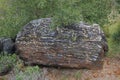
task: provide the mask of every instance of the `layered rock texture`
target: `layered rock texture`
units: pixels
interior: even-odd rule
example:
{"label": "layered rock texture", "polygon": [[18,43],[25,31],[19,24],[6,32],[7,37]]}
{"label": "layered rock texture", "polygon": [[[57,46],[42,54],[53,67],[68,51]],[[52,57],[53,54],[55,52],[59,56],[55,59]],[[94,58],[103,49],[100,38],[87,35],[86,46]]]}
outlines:
{"label": "layered rock texture", "polygon": [[80,24],[75,24],[68,26],[60,28],[58,28],[55,30],[51,30],[50,26],[51,22],[51,19],[49,18],[44,18],[42,19],[34,20],[30,22],[26,25],[23,28],[17,35],[16,42],[16,46],[17,52],[22,59],[29,64],[34,64],[50,66],[62,67],[75,68],[84,68],[93,69],[102,68],[102,59],[105,55],[105,52],[107,52],[108,48],[105,37],[103,32],[97,24],[89,25],[82,22],[78,23]]}

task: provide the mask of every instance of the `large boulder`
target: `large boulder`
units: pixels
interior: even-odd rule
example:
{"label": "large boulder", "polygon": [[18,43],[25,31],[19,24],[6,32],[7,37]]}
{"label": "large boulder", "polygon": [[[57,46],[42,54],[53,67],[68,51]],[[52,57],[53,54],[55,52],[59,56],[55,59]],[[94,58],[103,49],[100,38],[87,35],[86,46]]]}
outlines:
{"label": "large boulder", "polygon": [[16,40],[16,45],[17,53],[19,53],[19,55],[26,63],[30,64],[34,64],[50,66],[64,67],[75,68],[80,68],[97,69],[102,68],[102,59],[105,55],[105,52],[107,52],[108,48],[105,37],[103,32],[97,24],[91,25],[86,24],[82,22],[78,23],[80,24],[75,24],[68,26],[60,28],[55,29],[57,30],[52,30],[50,26],[51,22],[51,19],[49,18],[44,18],[42,19],[34,20],[30,22],[26,25],[23,28],[17,35]]}
{"label": "large boulder", "polygon": [[9,53],[14,53],[14,41],[10,38],[6,38],[2,37],[1,39],[0,37],[0,52]]}

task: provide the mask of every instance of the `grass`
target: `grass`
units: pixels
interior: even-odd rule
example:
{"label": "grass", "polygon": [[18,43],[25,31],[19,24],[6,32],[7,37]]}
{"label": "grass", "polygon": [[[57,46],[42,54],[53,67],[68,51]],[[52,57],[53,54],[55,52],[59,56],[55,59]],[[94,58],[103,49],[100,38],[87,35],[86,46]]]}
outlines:
{"label": "grass", "polygon": [[79,71],[77,71],[72,75],[65,75],[59,80],[70,80],[68,79],[73,80],[69,78],[72,77],[70,78],[74,77],[72,78],[76,80],[81,80],[82,73],[78,70]]}
{"label": "grass", "polygon": [[41,79],[41,72],[39,67],[37,66],[32,67],[28,66],[29,67],[25,67],[27,68],[23,71],[19,71],[19,73],[17,73],[14,77],[13,76],[11,80],[37,80]]}
{"label": "grass", "polygon": [[[108,33],[109,32],[109,37],[107,38],[108,42],[109,50],[107,54],[108,57],[120,57],[120,42],[119,37],[120,39],[120,32],[119,34],[120,29],[119,31],[120,27],[120,21],[117,22],[111,25],[107,26],[108,28],[107,35]],[[117,34],[117,35],[114,34],[118,33]],[[119,38],[117,39],[114,38]]]}
{"label": "grass", "polygon": [[109,37],[108,42],[109,50],[107,54],[108,57],[119,57],[120,55],[120,44],[118,43],[119,44],[115,44]]}
{"label": "grass", "polygon": [[0,73],[5,73],[12,68],[15,64],[17,59],[16,55],[13,54],[13,55],[5,53],[0,53]]}
{"label": "grass", "polygon": [[[40,80],[42,78],[41,75],[41,69],[37,66],[24,66],[23,61],[18,58],[16,54],[12,54],[2,53],[0,55],[0,72],[5,70],[9,68],[9,67],[13,67],[12,68],[10,71],[12,70],[12,74],[13,72],[12,76],[9,77],[9,80]],[[4,77],[0,78],[0,79],[1,80],[1,79],[6,80],[4,76],[2,75]]]}
{"label": "grass", "polygon": [[82,75],[83,74],[79,71],[77,71],[74,75],[74,76],[76,80],[80,80]]}

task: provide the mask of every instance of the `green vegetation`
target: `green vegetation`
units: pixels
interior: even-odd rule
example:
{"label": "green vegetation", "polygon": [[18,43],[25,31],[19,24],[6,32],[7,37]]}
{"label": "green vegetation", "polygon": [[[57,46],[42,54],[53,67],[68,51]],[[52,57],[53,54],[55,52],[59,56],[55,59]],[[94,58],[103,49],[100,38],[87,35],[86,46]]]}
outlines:
{"label": "green vegetation", "polygon": [[13,5],[12,4],[16,2],[11,2],[14,0],[0,0],[0,36],[5,37],[15,37],[16,33],[17,34],[21,27],[22,26],[25,24],[26,24],[27,20],[28,20],[25,16],[21,10],[21,13],[16,10],[17,8]]}
{"label": "green vegetation", "polygon": [[119,44],[120,42],[120,22],[118,22],[115,26],[113,30],[110,30],[114,32],[110,34],[112,35],[111,36],[114,43]]}
{"label": "green vegetation", "polygon": [[63,76],[61,80],[69,80],[68,77],[69,76]]}
{"label": "green vegetation", "polygon": [[109,50],[107,54],[108,57],[116,57],[120,58],[120,44],[116,44],[110,39],[108,39]]}
{"label": "green vegetation", "polygon": [[34,66],[36,67],[28,67],[24,70],[26,71],[21,71],[18,73],[13,77],[12,78],[11,80],[37,80],[41,79],[41,72],[38,66]]}
{"label": "green vegetation", "polygon": [[[51,25],[52,28],[61,27],[63,27],[67,25],[72,25],[70,24],[76,23],[82,20],[83,21],[90,23],[96,23],[100,24],[106,35],[108,40],[109,49],[108,56],[113,57],[120,56],[120,0],[0,0],[0,37],[10,37],[14,38],[18,32],[25,24],[34,19],[43,18],[52,18],[53,22]],[[23,66],[23,62],[19,59],[18,59],[16,55],[14,55],[2,54],[4,53],[0,54],[0,72],[1,72],[7,68],[11,68],[14,67],[14,70],[16,74],[13,80],[37,80],[41,76],[39,67],[38,66],[32,67],[28,67],[24,69],[22,66]],[[78,79],[81,77],[81,73],[79,72],[75,74],[76,79]],[[63,80],[68,80],[68,78],[67,77],[63,77]],[[72,40],[75,41],[77,37],[73,37]]]}
{"label": "green vegetation", "polygon": [[109,49],[109,51],[107,55],[110,57],[120,57],[120,1],[118,0],[113,0],[112,3],[113,6],[112,7],[111,12],[108,16],[109,23],[108,24],[103,26],[103,29],[107,37]]}
{"label": "green vegetation", "polygon": [[119,21],[114,24],[109,26],[109,36],[108,41],[109,49],[108,56],[113,57],[113,56],[116,57],[116,56],[119,57],[120,55],[120,21]]}
{"label": "green vegetation", "polygon": [[[17,59],[16,55],[12,55],[5,53],[0,53],[0,74],[2,72],[6,72],[8,70],[12,68],[15,64]],[[6,71],[5,71],[5,70],[6,70]]]}
{"label": "green vegetation", "polygon": [[108,20],[107,15],[110,14],[112,5],[111,7],[112,0],[0,0],[0,36],[13,37],[15,37],[16,33],[22,28],[22,26],[29,22],[31,20],[41,18],[47,18],[49,17],[53,19],[53,24],[50,26],[53,28],[69,25],[76,23],[82,20],[83,21],[90,23],[97,23],[101,25],[102,26],[108,22]]}
{"label": "green vegetation", "polygon": [[76,79],[76,80],[80,80],[81,78],[82,73],[79,71],[77,71],[74,75]]}
{"label": "green vegetation", "polygon": [[30,66],[26,67],[24,66],[22,61],[16,56],[18,55],[13,54],[1,53],[0,56],[0,73],[3,72],[7,72],[7,70],[10,71],[12,70],[14,72],[14,76],[13,76],[8,79],[13,80],[37,80],[41,79],[41,71],[39,67],[37,66],[32,66],[34,67]]}

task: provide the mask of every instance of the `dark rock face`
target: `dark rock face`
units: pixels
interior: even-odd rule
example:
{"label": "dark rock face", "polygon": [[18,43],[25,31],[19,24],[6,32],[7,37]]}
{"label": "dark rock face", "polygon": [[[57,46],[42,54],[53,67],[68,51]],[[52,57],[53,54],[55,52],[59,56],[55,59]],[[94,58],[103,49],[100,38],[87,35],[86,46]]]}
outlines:
{"label": "dark rock face", "polygon": [[36,64],[40,65],[55,66],[65,67],[74,68],[82,68],[95,69],[102,68],[102,59],[107,51],[108,51],[108,47],[106,41],[103,31],[102,32],[100,28],[97,24],[91,25],[86,24],[82,22],[81,22],[78,24],[73,25],[62,28],[58,28],[55,30],[54,31],[50,29],[51,18],[44,18],[42,19],[34,20],[24,26],[24,28],[17,34],[16,43],[17,52],[18,52],[20,57],[30,64]]}
{"label": "dark rock face", "polygon": [[14,43],[11,38],[0,38],[0,52],[13,53],[14,51],[13,52],[14,44]]}

